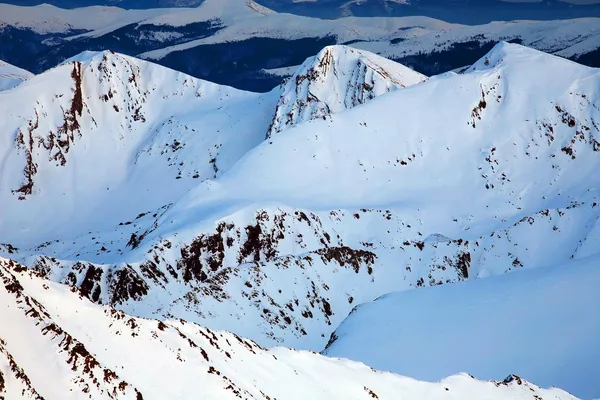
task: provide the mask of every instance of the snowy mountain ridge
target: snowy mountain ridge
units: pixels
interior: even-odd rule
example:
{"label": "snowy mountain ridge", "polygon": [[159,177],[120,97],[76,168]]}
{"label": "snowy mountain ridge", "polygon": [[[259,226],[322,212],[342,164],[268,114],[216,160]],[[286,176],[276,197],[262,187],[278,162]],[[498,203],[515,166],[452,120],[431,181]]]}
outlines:
{"label": "snowy mountain ridge", "polygon": [[[4,212],[0,221],[0,253],[29,267],[43,278],[70,286],[94,303],[113,306],[133,316],[166,320],[182,319],[215,330],[228,330],[266,346],[282,345],[322,351],[333,333],[355,306],[387,294],[503,274],[515,270],[566,266],[569,262],[597,255],[600,236],[597,163],[600,152],[599,70],[513,44],[501,43],[463,74],[448,73],[428,79],[374,55],[340,47],[327,48],[315,59],[307,60],[296,76],[301,76],[324,60],[323,73],[309,82],[292,80],[266,94],[249,93],[204,82],[152,64],[110,52],[86,53],[1,94],[0,101],[8,111],[1,130],[0,199]],[[308,89],[318,95],[320,109],[307,108],[286,128],[264,140],[272,122],[286,105],[296,113],[308,100]],[[376,98],[346,102],[346,93],[356,100],[369,82],[377,82]],[[579,396],[586,389],[577,385],[565,388]]]}
{"label": "snowy mountain ridge", "polygon": [[538,399],[546,395],[561,400],[574,400],[573,396],[559,389],[544,390],[513,375],[502,381],[482,382],[464,374],[450,377],[438,383],[421,382],[389,373],[378,372],[364,365],[347,360],[326,358],[314,353],[281,348],[267,350],[233,333],[216,331],[183,321],[159,321],[136,318],[111,308],[94,305],[74,291],[40,278],[30,270],[11,261],[0,258],[0,300],[3,305],[0,312],[2,319],[12,323],[0,325],[0,397],[8,399],[125,399],[146,400],[170,398],[195,399],[199,396],[206,399],[301,399],[305,398],[326,399],[342,396],[347,399],[392,398],[403,393],[425,399],[462,398],[475,391],[489,399]]}
{"label": "snowy mountain ridge", "polygon": [[[89,209],[77,207],[79,200],[93,207],[95,213],[102,216],[103,209],[115,218],[113,205],[121,195],[134,203],[122,203],[123,218],[131,213],[137,215],[140,202],[152,208],[161,207],[186,191],[199,180],[212,177],[263,138],[267,128],[271,112],[270,96],[248,93],[198,80],[174,71],[111,52],[84,54],[28,81],[19,87],[16,94],[4,93],[2,98],[12,103],[7,109],[12,118],[5,118],[1,123],[6,132],[16,132],[15,136],[5,135],[1,138],[5,152],[1,183],[3,201],[24,211],[12,213],[0,222],[4,228],[17,221],[43,220],[46,231],[61,237],[61,219],[70,218],[73,227],[90,220]],[[64,192],[72,194],[68,201],[57,202],[50,217],[38,205],[55,196],[62,197]],[[154,179],[158,181],[164,179],[177,180],[179,184],[172,187],[169,194],[147,184]],[[107,154],[112,154],[111,163],[101,170],[94,167],[106,163]],[[235,128],[219,133],[225,127],[248,126],[252,129]],[[229,112],[236,114],[236,118],[227,118]],[[35,240],[27,231],[23,236]],[[40,87],[48,87],[39,96]],[[222,113],[212,112],[218,108]],[[95,183],[90,184],[91,175]]]}

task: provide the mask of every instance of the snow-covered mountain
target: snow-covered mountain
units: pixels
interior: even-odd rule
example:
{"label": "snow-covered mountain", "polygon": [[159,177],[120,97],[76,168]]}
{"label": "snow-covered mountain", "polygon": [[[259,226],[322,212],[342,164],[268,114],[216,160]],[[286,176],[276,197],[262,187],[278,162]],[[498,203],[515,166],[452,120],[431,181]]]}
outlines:
{"label": "snow-covered mountain", "polygon": [[[13,230],[11,241],[27,246],[53,238],[64,238],[87,232],[90,225],[113,229],[115,225],[150,210],[157,213],[203,179],[216,176],[262,140],[267,130],[277,97],[244,92],[202,81],[169,69],[107,51],[99,53],[85,53],[20,85],[16,91],[0,93],[0,100],[6,113],[0,124],[5,135],[1,138],[3,167],[1,171],[0,192],[1,202],[11,210],[0,221],[1,230]],[[33,234],[31,226],[38,226]]]}
{"label": "snow-covered mountain", "polygon": [[315,353],[281,348],[267,350],[233,333],[214,331],[182,320],[159,321],[136,318],[110,308],[95,305],[64,287],[40,278],[33,272],[9,260],[0,259],[0,316],[6,323],[0,324],[0,398],[61,400],[68,399],[183,399],[333,399],[389,399],[401,396],[417,396],[422,399],[468,399],[474,393],[489,399],[532,399],[549,398],[571,400],[576,398],[556,388],[545,390],[512,375],[503,381],[479,381],[465,374],[450,377],[438,383],[422,382],[389,373],[378,372],[365,365],[347,360],[325,358]]}
{"label": "snow-covered mountain", "polygon": [[[382,17],[416,15],[423,15],[466,24],[483,23],[498,20],[524,20],[529,19],[544,20],[596,16],[600,16],[599,0],[546,0],[542,2],[535,0],[455,0],[451,4],[443,0],[308,0],[257,0],[262,5],[281,12],[330,19],[350,16],[371,17]],[[195,7],[207,0],[48,0],[4,0],[8,3],[16,5],[35,5],[48,3],[52,5],[69,9],[88,6],[116,6],[124,8],[145,9],[171,7]]]}
{"label": "snow-covered mountain", "polygon": [[[110,52],[85,53],[0,95],[5,117],[0,123],[0,255],[16,260],[48,280],[68,285],[95,303],[114,306],[130,315],[163,320],[183,319],[216,330],[230,330],[263,346],[282,345],[322,351],[333,333],[355,306],[386,294],[502,274],[515,270],[565,266],[567,262],[597,255],[600,236],[597,168],[600,155],[599,70],[504,41],[461,74],[449,73],[423,80],[423,76],[369,53],[331,46],[303,65],[295,78],[263,95],[215,85],[142,61]],[[305,110],[264,140],[285,106],[290,113]],[[573,374],[598,374],[598,367],[574,358]],[[579,396],[591,388],[583,383],[565,388]],[[303,108],[313,92],[320,108]],[[563,322],[564,313],[550,308],[547,315]],[[523,356],[542,363],[528,348],[522,348]],[[581,337],[580,346],[596,345],[589,337]],[[379,88],[368,96],[365,84]],[[550,382],[553,375],[538,376],[541,381]],[[311,69],[315,79],[302,79]],[[590,311],[600,311],[592,301]]]}
{"label": "snow-covered mountain", "polygon": [[[213,84],[143,61],[107,51],[98,53],[86,52],[23,84],[16,93],[0,94],[8,116],[0,122],[3,131],[12,133],[2,136],[2,157],[4,161],[0,184],[0,201],[12,210],[0,220],[0,230],[12,230],[10,242],[14,245],[29,247],[53,239],[69,238],[88,232],[91,224],[96,229],[112,229],[120,223],[135,219],[140,214],[155,214],[165,210],[200,181],[218,176],[265,138],[281,99],[286,97],[289,86],[278,88],[267,94],[255,94]],[[355,52],[342,46],[334,46],[325,50],[332,53],[330,60],[337,64],[346,62],[344,55]],[[352,77],[339,75],[326,83],[338,82],[365,85]],[[377,85],[390,86],[398,83],[395,77],[380,75]],[[341,112],[342,108],[332,106],[328,113]],[[127,251],[124,247],[117,251],[119,257]],[[124,230],[129,238],[131,226]],[[34,234],[29,227],[38,225]],[[69,218],[68,226],[62,223]]]}
{"label": "snow-covered mountain", "polygon": [[399,88],[403,88],[424,81],[427,77],[402,65],[368,52],[364,52],[344,46],[330,46],[322,50],[317,56],[307,59],[283,86],[283,91],[278,102],[273,121],[266,138],[299,123],[338,113],[364,103],[382,94]]}
{"label": "snow-covered mountain", "polygon": [[10,89],[18,85],[24,81],[32,77],[34,75],[27,71],[12,65],[0,60],[0,91]]}

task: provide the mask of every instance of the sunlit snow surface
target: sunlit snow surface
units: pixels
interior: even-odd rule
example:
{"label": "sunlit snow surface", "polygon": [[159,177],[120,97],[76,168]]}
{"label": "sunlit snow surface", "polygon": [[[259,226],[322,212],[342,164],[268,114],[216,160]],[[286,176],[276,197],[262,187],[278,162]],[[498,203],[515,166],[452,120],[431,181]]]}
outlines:
{"label": "sunlit snow surface", "polygon": [[19,85],[19,84],[33,76],[34,75],[29,72],[4,62],[0,59],[0,91],[10,89]]}
{"label": "sunlit snow surface", "polygon": [[420,379],[436,381],[459,371],[467,371],[481,379],[490,379],[509,370],[542,386],[555,385],[583,398],[592,398],[600,393],[600,384],[596,378],[599,374],[600,344],[600,274],[598,257],[563,264],[559,266],[516,272],[498,277],[469,281],[464,283],[386,295],[376,301],[359,306],[334,333],[337,338],[324,354],[335,357],[342,357],[360,361],[377,369],[394,372]]}

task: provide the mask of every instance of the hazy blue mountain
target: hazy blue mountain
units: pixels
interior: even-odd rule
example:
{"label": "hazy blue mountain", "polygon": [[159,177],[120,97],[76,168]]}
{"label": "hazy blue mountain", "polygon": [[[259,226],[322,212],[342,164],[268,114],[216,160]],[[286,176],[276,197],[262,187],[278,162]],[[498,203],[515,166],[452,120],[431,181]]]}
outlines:
{"label": "hazy blue mountain", "polygon": [[[600,17],[600,0],[570,0],[566,1],[544,0],[539,2],[527,1],[508,2],[499,0],[373,0],[359,1],[337,0],[298,1],[288,0],[258,0],[257,2],[276,11],[320,18],[338,18],[346,16],[372,17],[395,16],[427,16],[455,23],[474,24],[488,23],[492,21],[524,19],[531,20],[547,20],[589,17]],[[115,6],[131,9],[142,9],[176,7],[196,7],[205,0],[4,0],[4,3],[25,6],[31,6],[47,3],[63,8],[75,8],[96,5]]]}
{"label": "hazy blue mountain", "polygon": [[[411,17],[320,19],[281,13],[252,1],[240,0],[205,0],[198,8],[169,8],[142,10],[129,10],[113,7],[96,7],[65,9],[49,5],[29,7],[0,4],[0,60],[38,74],[83,51],[109,50],[149,60],[199,78],[252,91],[268,91],[294,72],[294,68],[327,45],[344,44],[375,53],[402,63],[426,75],[434,75],[471,64],[486,53],[499,41],[520,43],[591,66],[600,66],[600,19],[590,19],[529,22],[505,22],[470,25],[460,25],[426,17]],[[332,10],[342,4],[337,0],[307,4],[284,2],[280,0],[264,0],[283,7],[301,7]],[[411,5],[385,3],[392,12],[394,8],[410,10],[423,4],[435,4],[430,1]],[[556,2],[553,6],[576,10],[591,9],[596,6],[579,7]],[[369,5],[376,8],[378,1],[371,1],[355,8],[360,11]],[[514,4],[515,7],[539,7],[532,4]],[[503,3],[508,9],[514,5]]]}

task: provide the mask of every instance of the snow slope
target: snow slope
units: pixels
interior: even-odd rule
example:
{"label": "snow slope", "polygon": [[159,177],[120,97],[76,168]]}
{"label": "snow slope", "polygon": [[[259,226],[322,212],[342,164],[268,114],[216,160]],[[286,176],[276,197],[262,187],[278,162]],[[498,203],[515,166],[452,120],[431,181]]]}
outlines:
{"label": "snow slope", "polygon": [[469,399],[473,392],[488,399],[530,399],[549,398],[571,400],[576,398],[556,388],[545,390],[511,375],[504,382],[476,380],[465,374],[453,376],[438,383],[422,382],[388,373],[382,373],[357,362],[327,358],[312,352],[303,352],[282,348],[267,350],[232,333],[215,331],[183,321],[160,321],[135,318],[114,309],[95,305],[65,287],[39,278],[34,273],[11,261],[0,259],[0,318],[11,323],[0,325],[0,396],[10,399],[147,399],[236,399],[329,399],[334,398],[355,399],[413,397],[424,399]]}
{"label": "snow slope", "polygon": [[217,175],[263,139],[277,99],[277,93],[262,95],[244,92],[198,80],[178,72],[111,52],[85,53],[47,72],[32,78],[12,91],[0,93],[0,99],[6,116],[0,123],[3,134],[0,138],[0,201],[7,211],[0,220],[0,231],[10,231],[11,240],[17,246],[31,246],[50,240],[76,236],[90,229],[114,229],[118,224],[150,210],[154,213],[176,200],[200,180]]}
{"label": "snow slope", "polygon": [[325,117],[362,104],[380,95],[396,89],[406,87],[424,81],[426,77],[402,65],[367,52],[363,52],[343,46],[328,46],[316,56],[305,61],[284,85],[267,138],[289,127],[302,122]]}
{"label": "snow slope", "polygon": [[10,89],[18,85],[24,81],[32,77],[34,75],[27,71],[9,64],[1,60],[0,61],[0,91]]}
{"label": "snow slope", "polygon": [[479,378],[487,379],[508,370],[542,385],[557,385],[582,398],[593,398],[600,393],[600,384],[596,378],[600,372],[600,295],[597,289],[600,284],[600,258],[594,257],[551,267],[517,272],[503,276],[420,290],[386,295],[376,301],[358,306],[334,333],[335,339],[323,353],[330,356],[348,358],[366,363],[374,368],[434,381],[459,371],[469,371]]}

